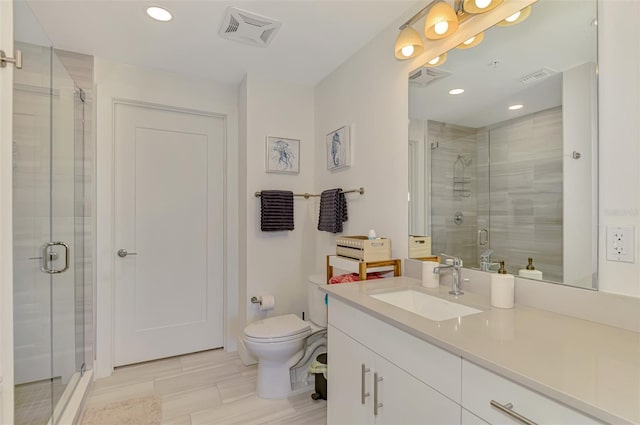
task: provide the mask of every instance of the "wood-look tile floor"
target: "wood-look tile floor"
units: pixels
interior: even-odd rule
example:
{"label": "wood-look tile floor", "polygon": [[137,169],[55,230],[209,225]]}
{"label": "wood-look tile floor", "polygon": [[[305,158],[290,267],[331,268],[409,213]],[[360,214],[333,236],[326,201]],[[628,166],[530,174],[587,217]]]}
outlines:
{"label": "wood-look tile floor", "polygon": [[326,400],[311,400],[311,391],[280,400],[267,400],[258,398],[255,391],[257,366],[245,367],[236,353],[228,353],[219,349],[117,368],[111,377],[96,380],[85,402],[85,409],[131,398],[157,394],[162,397],[162,424],[169,425],[260,424],[301,424],[315,425],[326,424]]}

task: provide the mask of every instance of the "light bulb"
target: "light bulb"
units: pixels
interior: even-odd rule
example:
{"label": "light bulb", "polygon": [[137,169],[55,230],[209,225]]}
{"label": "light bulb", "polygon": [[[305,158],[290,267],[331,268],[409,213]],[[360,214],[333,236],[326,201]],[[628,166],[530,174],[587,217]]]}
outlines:
{"label": "light bulb", "polygon": [[453,89],[449,91],[449,94],[454,95],[458,95],[464,93],[464,89],[458,88],[457,89]]}
{"label": "light bulb", "polygon": [[447,21],[443,21],[436,23],[434,27],[434,32],[435,30],[436,34],[441,35],[447,32],[449,25]]}
{"label": "light bulb", "polygon": [[431,65],[434,65],[438,63],[440,59],[440,56],[439,56],[427,62]]}
{"label": "light bulb", "polygon": [[464,42],[463,44],[468,45],[472,43],[474,42],[472,41],[474,41],[476,37],[474,37],[476,36],[472,37]]}
{"label": "light bulb", "polygon": [[403,56],[407,57],[411,56],[414,52],[414,47],[413,45],[410,45],[403,47],[401,50]]}
{"label": "light bulb", "polygon": [[521,15],[521,11],[519,11],[517,12],[505,19],[505,21],[509,22],[513,22],[517,20],[520,16]]}
{"label": "light bulb", "polygon": [[475,4],[479,9],[483,9],[489,6],[491,2],[491,0],[475,0]]}
{"label": "light bulb", "polygon": [[172,14],[167,10],[163,8],[153,6],[155,7],[149,7],[146,11],[149,16],[154,19],[159,21],[166,22],[171,20],[172,18]]}
{"label": "light bulb", "polygon": [[516,104],[509,106],[508,110],[518,110],[523,108],[523,105],[521,104]]}

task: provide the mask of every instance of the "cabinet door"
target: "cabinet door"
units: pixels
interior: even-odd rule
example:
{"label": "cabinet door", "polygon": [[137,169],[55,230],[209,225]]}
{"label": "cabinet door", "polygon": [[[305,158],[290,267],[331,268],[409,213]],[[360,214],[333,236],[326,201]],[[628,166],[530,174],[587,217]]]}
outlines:
{"label": "cabinet door", "polygon": [[383,358],[378,356],[375,365],[375,372],[381,381],[373,383],[373,395],[375,395],[377,384],[377,401],[383,405],[377,409],[375,424],[387,424],[391,425],[408,424],[438,424],[442,425],[455,424],[460,424],[461,419],[460,406],[422,382]]}
{"label": "cabinet door", "polygon": [[[330,325],[328,329],[328,350],[327,405],[327,421],[328,425],[346,424],[355,425],[373,423],[372,384],[374,365],[374,356],[372,352],[339,330]],[[364,377],[364,392],[369,394],[363,399],[363,375]],[[363,366],[370,371],[362,372]]]}

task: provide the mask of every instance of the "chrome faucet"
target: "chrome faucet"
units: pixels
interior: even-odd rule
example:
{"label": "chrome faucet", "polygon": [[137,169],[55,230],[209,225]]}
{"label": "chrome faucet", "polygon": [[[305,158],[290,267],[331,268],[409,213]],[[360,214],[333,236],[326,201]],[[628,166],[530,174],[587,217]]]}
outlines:
{"label": "chrome faucet", "polygon": [[457,257],[451,256],[444,254],[439,254],[443,259],[447,258],[452,260],[452,264],[438,265],[440,266],[435,267],[433,273],[438,274],[443,270],[451,270],[452,274],[452,290],[448,293],[457,296],[465,294],[462,290],[462,279],[460,279],[461,271],[461,259]]}
{"label": "chrome faucet", "polygon": [[492,266],[496,266],[500,264],[491,262],[491,255],[493,251],[492,249],[486,249],[480,256],[480,270],[483,271],[490,271]]}

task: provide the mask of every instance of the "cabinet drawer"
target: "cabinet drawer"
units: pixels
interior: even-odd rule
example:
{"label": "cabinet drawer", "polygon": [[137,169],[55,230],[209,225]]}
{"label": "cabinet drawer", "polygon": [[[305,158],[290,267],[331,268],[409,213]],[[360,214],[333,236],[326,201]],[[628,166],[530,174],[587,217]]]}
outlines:
{"label": "cabinet drawer", "polygon": [[415,337],[357,309],[349,306],[332,297],[329,301],[329,323],[361,343],[373,351],[421,381],[458,403],[460,402],[461,386],[461,358],[442,349]]}
{"label": "cabinet drawer", "polygon": [[490,404],[492,399],[503,405],[511,403],[513,411],[538,424],[573,424],[580,425],[601,423],[591,417],[570,408],[536,392],[465,360],[462,362],[462,406],[479,417],[492,424],[521,424],[521,422]]}

